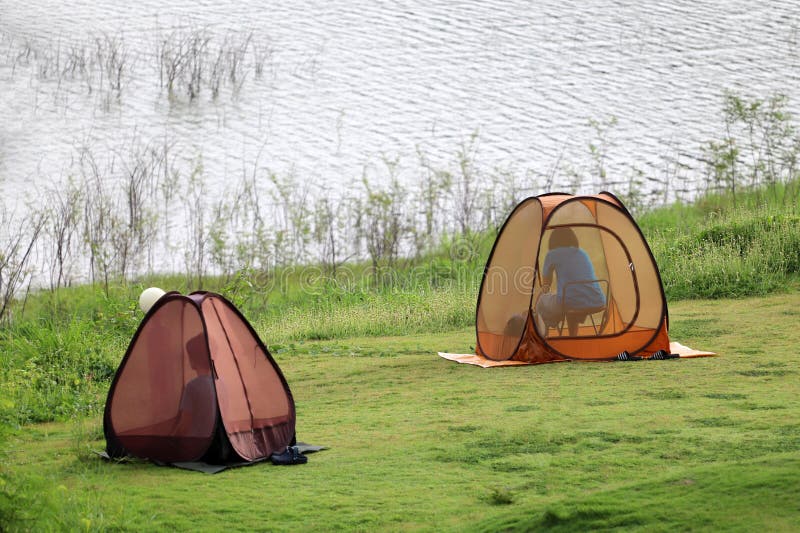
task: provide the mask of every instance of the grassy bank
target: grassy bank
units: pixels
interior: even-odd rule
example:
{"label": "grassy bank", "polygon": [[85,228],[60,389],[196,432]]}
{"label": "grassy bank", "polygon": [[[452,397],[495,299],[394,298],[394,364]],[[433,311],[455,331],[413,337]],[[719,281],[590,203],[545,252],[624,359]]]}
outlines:
{"label": "grassy bank", "polygon": [[719,358],[659,362],[559,364],[488,371],[436,358],[435,350],[469,351],[474,339],[470,327],[442,333],[395,337],[359,337],[322,341],[292,341],[274,351],[297,399],[299,439],[331,447],[311,457],[307,465],[289,468],[258,465],[211,476],[141,463],[107,464],[91,453],[103,446],[98,416],[26,427],[3,446],[0,514],[9,530],[334,530],[582,530],[620,527],[651,531],[697,530],[792,531],[800,519],[797,503],[800,441],[800,397],[797,380],[800,296],[796,291],[762,298],[681,301],[671,305],[672,337],[691,346],[719,351]]}
{"label": "grassy bank", "polygon": [[[350,264],[338,269],[335,276],[317,267],[289,268],[270,273],[243,272],[231,277],[207,279],[202,288],[221,292],[236,303],[270,347],[278,352],[298,342],[364,336],[413,335],[450,331],[471,326],[483,267],[493,241],[493,235],[479,235],[443,243],[438,252],[424,258],[396,263],[392,268],[376,269],[366,264]],[[109,286],[108,292],[99,286],[84,286],[36,293],[15,308],[12,322],[0,330],[0,420],[9,427],[100,413],[110,380],[142,316],[135,303],[142,288],[152,285],[188,292],[200,288],[184,276],[172,275]],[[639,219],[660,267],[669,302],[690,298],[732,298],[797,290],[800,268],[800,186],[795,183],[738,194],[735,205],[731,196],[708,196],[691,205],[678,204],[646,213]]]}
{"label": "grassy bank", "polygon": [[[139,463],[122,467],[100,463],[89,451],[102,448],[99,418],[111,378],[142,316],[135,303],[142,288],[152,285],[188,292],[200,288],[191,278],[173,274],[102,286],[82,286],[34,293],[13,307],[11,321],[0,327],[0,512],[0,521],[13,529],[145,529],[215,527],[234,523],[246,530],[261,527],[247,505],[213,503],[218,492],[267,495],[284,510],[261,509],[274,524],[290,529],[361,528],[581,529],[621,525],[657,530],[662,519],[673,529],[730,527],[729,516],[745,515],[747,523],[781,529],[799,514],[782,497],[796,488],[787,476],[798,447],[795,356],[800,260],[800,186],[795,182],[730,195],[708,196],[691,205],[675,204],[638,217],[659,264],[670,303],[672,338],[726,355],[715,361],[665,362],[662,366],[556,365],[512,372],[482,373],[437,360],[435,350],[472,351],[475,296],[494,235],[484,234],[443,242],[439,250],[417,260],[400,260],[389,268],[350,263],[332,273],[312,266],[205,279],[202,288],[224,293],[240,307],[273,351],[298,398],[301,438],[333,446],[306,469],[248,469],[209,479]],[[198,490],[208,507],[224,513],[183,516]],[[148,509],[155,497],[170,501],[170,511]],[[707,494],[721,502],[719,511],[702,505]],[[769,508],[770,518],[744,510],[748,506]],[[315,488],[294,498],[304,483]],[[669,516],[656,503],[669,500]]]}
{"label": "grassy bank", "polygon": [[768,294],[796,283],[800,272],[800,180],[785,184],[777,184],[731,195],[708,195],[691,204],[675,204],[654,210],[640,217],[639,222],[655,255],[669,300],[692,298],[725,298]]}

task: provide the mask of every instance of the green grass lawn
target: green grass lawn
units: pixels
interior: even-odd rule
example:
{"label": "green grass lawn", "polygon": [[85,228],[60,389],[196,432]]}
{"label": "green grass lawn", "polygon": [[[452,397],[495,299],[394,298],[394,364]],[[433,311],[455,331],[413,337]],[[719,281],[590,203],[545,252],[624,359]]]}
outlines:
{"label": "green grass lawn", "polygon": [[330,447],[309,457],[309,464],[287,468],[263,464],[208,475],[138,462],[106,463],[91,452],[104,448],[100,417],[24,427],[4,443],[0,481],[0,530],[263,530],[276,531],[353,530],[576,530],[621,528],[654,531],[721,530],[760,531],[797,531],[800,520],[800,349],[800,291],[793,292],[755,299],[679,302],[670,306],[672,339],[696,348],[718,351],[720,357],[689,360],[617,363],[582,363],[487,369],[453,363],[437,357],[436,351],[471,351],[475,341],[471,329],[411,336],[355,338],[276,345],[273,351],[290,384],[297,403],[299,440]]}

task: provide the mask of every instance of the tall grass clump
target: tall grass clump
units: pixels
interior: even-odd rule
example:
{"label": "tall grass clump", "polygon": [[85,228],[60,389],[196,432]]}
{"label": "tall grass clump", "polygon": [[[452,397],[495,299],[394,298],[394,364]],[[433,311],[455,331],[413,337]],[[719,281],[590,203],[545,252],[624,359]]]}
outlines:
{"label": "tall grass clump", "polygon": [[217,100],[223,87],[229,87],[232,96],[237,96],[251,71],[255,73],[256,78],[262,78],[265,64],[271,57],[272,53],[268,43],[262,44],[253,43],[253,32],[245,33],[232,32],[221,37],[213,35],[206,27],[187,30],[176,30],[166,35],[159,36],[156,53],[159,69],[159,83],[171,99],[185,96],[188,100],[193,101],[200,97],[203,91],[209,92],[212,100]]}
{"label": "tall grass clump", "polygon": [[[765,294],[782,289],[800,276],[800,200],[798,180],[779,185],[780,192],[772,191],[773,185],[755,188],[739,193],[734,207],[732,193],[719,193],[701,198],[695,206],[674,206],[650,212],[640,220],[659,266],[667,295],[670,299],[736,297]],[[795,194],[794,199],[785,202],[786,194]]]}
{"label": "tall grass clump", "polygon": [[[35,308],[27,320],[18,320],[0,330],[0,384],[4,392],[3,400],[0,404],[0,423],[13,427],[28,423],[71,418],[78,415],[95,414],[102,408],[110,381],[140,318],[134,311],[134,300],[117,293],[112,299],[95,290],[85,288],[74,291],[62,289],[61,300],[55,301],[52,293],[41,294],[31,303]],[[74,296],[74,301],[66,300]]]}
{"label": "tall grass clump", "polygon": [[[65,90],[72,93],[80,91],[87,95],[95,95],[99,107],[108,113],[114,103],[122,103],[126,94],[131,94],[141,86],[135,82],[144,76],[155,79],[160,89],[165,90],[171,101],[178,99],[196,101],[204,92],[213,103],[224,93],[236,99],[248,79],[262,80],[265,73],[273,73],[275,66],[272,61],[273,51],[269,37],[254,39],[254,32],[230,32],[221,35],[215,34],[205,28],[175,30],[166,34],[159,33],[156,37],[155,62],[132,49],[122,32],[114,34],[102,33],[67,42],[20,38],[0,32],[0,36],[8,40],[6,55],[0,57],[10,69],[12,77],[28,73],[32,82],[52,90],[56,95]],[[156,72],[144,72],[151,68]]]}
{"label": "tall grass clump", "polygon": [[474,320],[474,295],[472,291],[461,291],[453,289],[419,292],[395,292],[390,295],[380,294],[365,294],[358,303],[339,303],[334,300],[326,300],[304,308],[291,308],[281,313],[267,314],[258,322],[259,330],[265,332],[265,337],[274,342],[283,342],[297,340],[317,340],[363,336],[407,335],[427,332],[442,332],[464,327]]}
{"label": "tall grass clump", "polygon": [[23,215],[19,221],[7,207],[0,201],[0,327],[10,319],[12,305],[21,292],[25,292],[26,298],[30,285],[30,281],[34,271],[31,264],[35,246],[45,224],[45,218],[42,213],[33,211]]}
{"label": "tall grass clump", "polygon": [[690,204],[679,202],[649,210],[638,220],[648,238],[660,268],[666,291],[670,298],[715,298],[765,294],[782,288],[797,278],[800,253],[800,139],[794,118],[789,112],[787,98],[779,94],[762,99],[750,99],[731,93],[725,93],[722,111],[725,133],[722,139],[708,142],[704,148],[707,189]]}

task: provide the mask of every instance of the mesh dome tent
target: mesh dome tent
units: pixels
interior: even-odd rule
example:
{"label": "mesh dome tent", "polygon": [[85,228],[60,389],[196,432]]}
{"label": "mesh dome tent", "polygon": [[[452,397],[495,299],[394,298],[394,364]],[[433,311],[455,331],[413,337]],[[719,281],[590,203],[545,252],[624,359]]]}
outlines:
{"label": "mesh dome tent", "polygon": [[[484,271],[476,312],[477,354],[495,361],[511,360],[536,363],[570,360],[612,360],[625,350],[632,356],[649,357],[661,350],[670,351],[667,306],[657,265],[641,232],[628,211],[614,195],[605,192],[592,196],[576,196],[560,193],[550,193],[526,199],[516,206],[500,230]],[[546,290],[547,277],[554,277],[552,266],[545,264],[558,232],[563,232],[567,227],[591,264],[589,279],[559,280],[557,296]],[[583,306],[574,303],[581,292],[595,294],[595,301]],[[544,320],[542,302],[551,299],[551,316]]]}
{"label": "mesh dome tent", "polygon": [[133,338],[112,382],[105,407],[104,426],[108,455],[114,457],[129,455],[168,463],[198,461],[211,463],[256,461],[282,451],[294,441],[296,416],[293,399],[287,383],[279,368],[251,326],[231,303],[216,293],[198,292],[187,295],[171,292],[159,299],[148,312]]}

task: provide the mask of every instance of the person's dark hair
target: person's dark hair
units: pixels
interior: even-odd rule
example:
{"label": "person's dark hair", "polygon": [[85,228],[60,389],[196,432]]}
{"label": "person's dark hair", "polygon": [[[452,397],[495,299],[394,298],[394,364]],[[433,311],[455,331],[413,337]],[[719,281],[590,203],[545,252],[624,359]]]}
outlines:
{"label": "person's dark hair", "polygon": [[563,247],[579,247],[578,240],[573,230],[568,227],[558,227],[551,232],[549,239],[549,248],[550,250]]}

